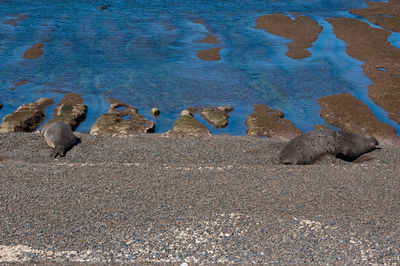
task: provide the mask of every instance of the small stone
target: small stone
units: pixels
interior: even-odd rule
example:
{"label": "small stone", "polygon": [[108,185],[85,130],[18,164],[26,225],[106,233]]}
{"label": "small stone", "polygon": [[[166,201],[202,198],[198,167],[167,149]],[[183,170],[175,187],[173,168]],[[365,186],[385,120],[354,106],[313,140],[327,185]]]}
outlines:
{"label": "small stone", "polygon": [[234,110],[234,108],[230,106],[218,106],[217,109],[218,109],[225,112],[230,112]]}
{"label": "small stone", "polygon": [[180,115],[181,116],[192,116],[191,112],[188,110],[186,109],[182,111]]}
{"label": "small stone", "polygon": [[160,112],[159,108],[155,107],[151,109],[151,113],[153,117],[158,117],[160,113]]}

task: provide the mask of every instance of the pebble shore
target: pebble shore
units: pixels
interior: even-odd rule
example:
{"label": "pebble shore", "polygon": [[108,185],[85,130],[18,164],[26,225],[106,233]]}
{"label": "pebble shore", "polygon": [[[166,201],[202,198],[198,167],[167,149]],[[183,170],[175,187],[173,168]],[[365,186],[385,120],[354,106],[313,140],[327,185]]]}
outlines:
{"label": "pebble shore", "polygon": [[0,135],[0,222],[1,226],[0,247],[0,262],[62,262],[207,263],[285,263],[348,264],[379,263],[400,264],[400,143],[382,143],[381,148],[363,156],[351,164],[330,156],[323,157],[313,165],[291,166],[277,164],[278,153],[285,142],[270,138],[217,136],[202,138],[169,138],[156,134],[120,138],[76,133],[81,139],[81,143],[71,149],[62,159],[49,158],[51,150],[38,133],[9,133]]}

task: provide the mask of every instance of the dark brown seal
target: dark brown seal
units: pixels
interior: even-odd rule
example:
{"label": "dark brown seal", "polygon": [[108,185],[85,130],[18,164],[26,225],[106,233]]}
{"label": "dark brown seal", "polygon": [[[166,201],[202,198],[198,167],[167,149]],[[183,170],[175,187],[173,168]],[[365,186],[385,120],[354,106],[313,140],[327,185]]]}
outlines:
{"label": "dark brown seal", "polygon": [[279,155],[279,162],[283,164],[310,164],[324,154],[332,154],[339,158],[349,161],[353,161],[363,154],[370,152],[376,149],[379,143],[374,137],[361,135],[340,131],[336,131],[328,129],[318,130],[311,131],[296,137],[291,140],[284,146]]}

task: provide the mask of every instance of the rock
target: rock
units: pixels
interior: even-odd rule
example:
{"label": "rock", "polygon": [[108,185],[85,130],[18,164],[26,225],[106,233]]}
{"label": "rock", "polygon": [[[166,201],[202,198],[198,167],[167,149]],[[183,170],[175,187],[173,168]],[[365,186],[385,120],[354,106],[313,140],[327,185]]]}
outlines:
{"label": "rock", "polygon": [[268,137],[284,139],[284,140],[289,139],[301,134],[301,131],[294,126],[290,121],[284,118],[284,114],[279,110],[271,109],[267,106],[263,104],[259,104],[254,106],[254,111],[246,120],[246,124],[248,127],[246,131],[247,135],[252,136],[264,136]]}
{"label": "rock", "polygon": [[159,108],[153,107],[155,108],[150,109],[152,110],[150,111],[153,117],[158,117],[160,113],[160,112]]}
{"label": "rock", "polygon": [[219,108],[214,108],[208,107],[206,108],[202,108],[200,111],[201,116],[208,122],[212,125],[217,128],[225,128],[228,123],[228,119],[229,115],[227,111],[223,111]]}
{"label": "rock", "polygon": [[0,132],[31,132],[35,130],[43,121],[45,116],[45,108],[53,104],[55,102],[48,98],[42,98],[37,101],[29,104],[25,104],[21,106],[12,114],[5,116],[0,127]]}
{"label": "rock", "polygon": [[[100,116],[100,117],[95,123],[90,130],[90,134],[95,135],[129,136],[136,135],[146,133],[150,133],[154,132],[154,123],[144,118],[144,117],[137,113],[137,109],[136,109],[129,105],[114,99],[109,99],[110,105],[108,112]],[[128,119],[124,119],[124,117],[129,117]],[[118,110],[121,108],[123,110]]]}
{"label": "rock", "polygon": [[72,93],[66,93],[63,98],[54,110],[53,114],[54,118],[45,125],[50,124],[57,121],[62,122],[72,129],[70,130],[75,130],[78,125],[85,119],[87,111],[87,106],[83,102],[82,96],[78,94]]}
{"label": "rock", "polygon": [[180,115],[181,116],[192,116],[192,112],[191,114],[190,110],[186,109],[182,111]]}
{"label": "rock", "polygon": [[230,112],[234,110],[234,108],[230,106],[218,106],[217,109],[218,109],[225,112]]}
{"label": "rock", "polygon": [[2,109],[3,105],[1,103],[0,105],[0,109]]}
{"label": "rock", "polygon": [[169,136],[193,136],[198,137],[203,136],[211,136],[211,134],[207,128],[202,124],[195,119],[188,110],[184,110],[181,114],[177,121],[176,121],[172,130],[169,131],[164,135]]}
{"label": "rock", "polygon": [[323,117],[326,122],[343,130],[352,133],[366,135],[372,135],[379,139],[382,138],[388,139],[398,138],[395,129],[389,125],[382,122],[377,118],[375,116],[365,103],[347,93],[341,93],[343,94],[332,95],[319,98],[318,102],[321,107],[320,115]]}

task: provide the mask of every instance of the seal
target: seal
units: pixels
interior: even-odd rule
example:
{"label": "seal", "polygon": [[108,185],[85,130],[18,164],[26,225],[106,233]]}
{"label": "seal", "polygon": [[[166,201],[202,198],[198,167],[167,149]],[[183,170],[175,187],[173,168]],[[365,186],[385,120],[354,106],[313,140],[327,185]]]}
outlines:
{"label": "seal", "polygon": [[341,159],[348,161],[353,161],[363,154],[375,150],[379,144],[377,140],[373,137],[360,135],[347,132],[331,130],[329,129],[323,129],[321,130],[316,130],[305,133],[290,140],[282,149],[279,155],[279,162],[283,164],[310,164],[324,154],[331,154]]}
{"label": "seal", "polygon": [[342,131],[343,132],[337,132],[337,142],[336,144],[337,152],[335,156],[341,159],[348,161],[354,161],[359,157],[364,154],[372,151],[378,148],[379,142],[375,137],[371,136],[365,136],[351,133]]}
{"label": "seal", "polygon": [[54,149],[50,156],[55,157],[59,156],[62,157],[65,155],[66,150],[70,149],[77,142],[77,138],[73,133],[70,127],[61,122],[54,122],[43,127],[39,129],[39,133],[44,136],[44,138],[48,145],[49,146]]}

